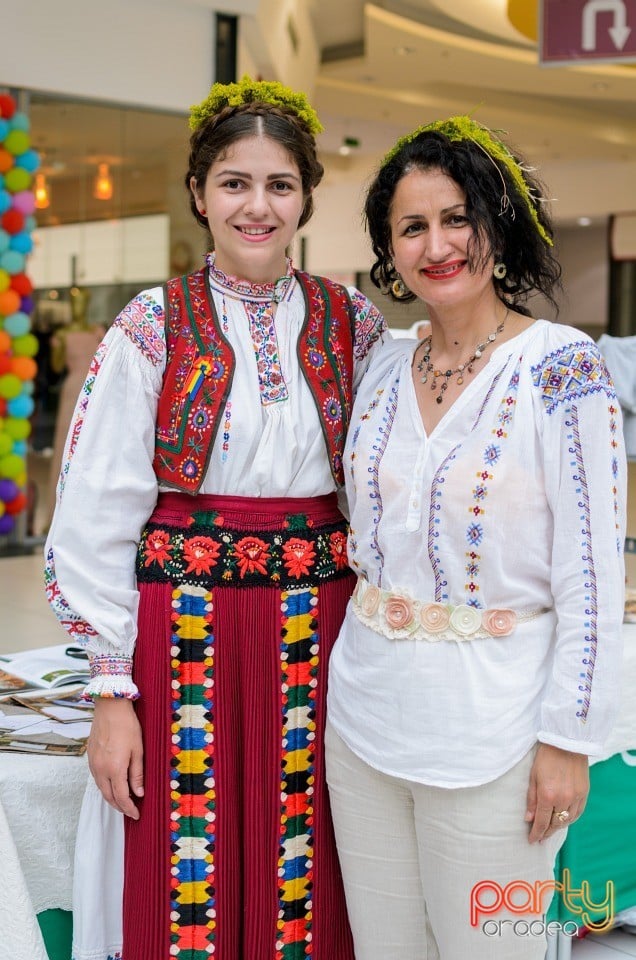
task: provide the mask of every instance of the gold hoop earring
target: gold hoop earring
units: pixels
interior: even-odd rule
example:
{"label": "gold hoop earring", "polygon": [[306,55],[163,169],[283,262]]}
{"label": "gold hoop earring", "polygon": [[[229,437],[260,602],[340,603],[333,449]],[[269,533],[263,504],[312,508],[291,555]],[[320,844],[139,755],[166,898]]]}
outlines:
{"label": "gold hoop earring", "polygon": [[507,268],[505,263],[500,261],[495,264],[493,269],[493,273],[494,277],[498,280],[504,279],[507,273]]}
{"label": "gold hoop earring", "polygon": [[398,299],[403,299],[408,293],[407,289],[404,284],[403,280],[399,277],[393,282],[391,287],[393,295]]}

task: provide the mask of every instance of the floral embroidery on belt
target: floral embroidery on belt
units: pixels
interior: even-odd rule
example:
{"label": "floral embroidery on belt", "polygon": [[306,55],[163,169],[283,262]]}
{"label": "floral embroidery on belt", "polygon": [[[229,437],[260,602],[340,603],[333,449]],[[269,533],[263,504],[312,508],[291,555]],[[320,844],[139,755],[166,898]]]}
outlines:
{"label": "floral embroidery on belt", "polygon": [[142,536],[137,554],[137,576],[140,581],[165,581],[196,584],[214,582],[238,585],[253,585],[267,581],[293,586],[318,583],[349,571],[347,552],[347,531],[345,521],[315,530],[307,526],[284,533],[260,530],[250,534],[223,528],[223,517],[215,517],[209,525],[196,522],[186,530],[163,524],[149,523]]}

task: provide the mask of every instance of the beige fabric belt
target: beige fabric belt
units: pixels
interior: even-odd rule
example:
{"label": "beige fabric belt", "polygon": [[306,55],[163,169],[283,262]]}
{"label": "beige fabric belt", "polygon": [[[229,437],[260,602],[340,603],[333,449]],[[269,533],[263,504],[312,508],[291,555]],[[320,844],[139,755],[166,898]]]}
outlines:
{"label": "beige fabric belt", "polygon": [[461,641],[490,638],[503,638],[511,635],[519,622],[533,619],[547,611],[543,608],[524,612],[516,612],[509,608],[489,608],[484,610],[465,604],[453,605],[422,601],[411,597],[405,590],[389,591],[370,584],[365,578],[359,577],[352,598],[354,612],[360,621],[378,633],[392,639],[415,639],[436,642],[442,640]]}

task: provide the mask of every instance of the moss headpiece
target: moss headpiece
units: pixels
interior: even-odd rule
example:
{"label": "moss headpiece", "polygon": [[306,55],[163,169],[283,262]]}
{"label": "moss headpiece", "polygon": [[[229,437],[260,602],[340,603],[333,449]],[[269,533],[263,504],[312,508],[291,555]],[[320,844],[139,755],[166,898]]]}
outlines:
{"label": "moss headpiece", "polygon": [[216,82],[212,87],[208,96],[199,104],[191,107],[189,123],[191,130],[195,131],[209,118],[217,114],[227,106],[233,107],[253,102],[264,102],[280,107],[284,107],[296,113],[305,123],[314,136],[324,130],[315,111],[311,106],[305,94],[301,92],[296,92],[276,81],[255,81],[245,74],[238,83],[221,84]]}
{"label": "moss headpiece", "polygon": [[[523,175],[523,168],[504,143],[500,140],[487,128],[467,116],[463,115],[429,123],[400,138],[382,160],[382,167],[389,163],[403,147],[417,138],[420,134],[430,131],[438,132],[444,135],[451,141],[461,141],[470,140],[487,154],[492,160],[502,163],[508,171],[520,195],[524,201],[539,234],[547,245],[552,246],[553,242],[538,218],[535,204],[543,199],[534,194]],[[512,208],[514,217],[514,211],[503,181],[502,212]]]}

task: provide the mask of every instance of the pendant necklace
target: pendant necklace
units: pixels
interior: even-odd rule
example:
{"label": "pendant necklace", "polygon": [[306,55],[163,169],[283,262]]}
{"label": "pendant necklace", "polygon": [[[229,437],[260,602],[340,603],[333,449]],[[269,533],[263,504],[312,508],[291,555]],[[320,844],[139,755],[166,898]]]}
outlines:
{"label": "pendant necklace", "polygon": [[465,375],[472,374],[474,365],[482,356],[484,349],[496,340],[499,334],[503,331],[506,320],[510,310],[506,310],[505,316],[494,332],[490,333],[484,341],[477,344],[471,356],[465,361],[459,364],[455,369],[441,370],[435,367],[430,357],[432,340],[432,334],[428,335],[423,342],[423,355],[417,364],[418,371],[422,374],[421,383],[425,384],[432,377],[431,390],[434,391],[438,389],[438,379],[443,377],[436,400],[437,404],[442,404],[444,394],[452,377],[457,376],[456,383],[459,385],[463,384]]}

